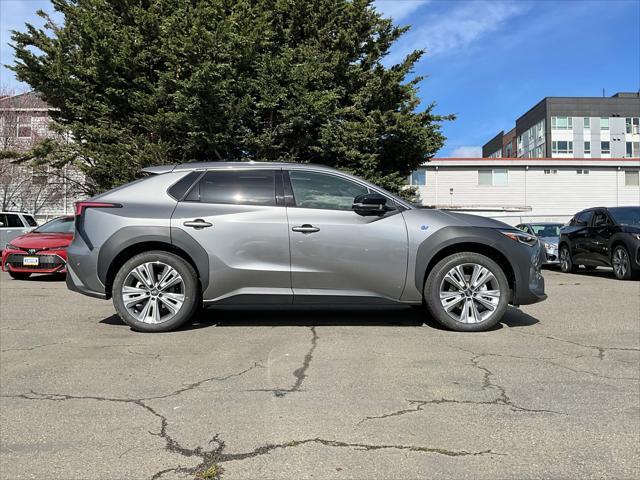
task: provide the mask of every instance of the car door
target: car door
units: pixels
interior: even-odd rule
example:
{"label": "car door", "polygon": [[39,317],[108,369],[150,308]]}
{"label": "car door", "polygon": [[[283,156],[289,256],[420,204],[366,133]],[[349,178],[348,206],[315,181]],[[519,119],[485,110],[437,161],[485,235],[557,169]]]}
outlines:
{"label": "car door", "polygon": [[586,246],[588,253],[588,257],[594,261],[597,265],[609,265],[609,244],[614,232],[614,227],[613,223],[605,210],[596,210],[593,216],[590,232]]}
{"label": "car door", "polygon": [[404,218],[393,200],[388,197],[388,204],[396,208],[379,216],[362,216],[351,210],[355,196],[371,192],[368,186],[336,173],[309,170],[291,169],[285,176],[285,195],[291,195],[294,206],[287,206],[291,255],[291,278],[294,295],[294,303],[312,303],[326,301],[329,296],[335,302],[367,302],[377,299],[398,300],[402,293],[407,275],[408,239]]}
{"label": "car door", "polygon": [[590,227],[593,210],[589,210],[578,213],[574,218],[572,228],[568,235],[571,245],[571,249],[574,263],[579,263],[589,258],[589,245],[591,241],[591,234]]}
{"label": "car door", "polygon": [[275,302],[292,303],[288,226],[284,203],[276,201],[276,184],[282,185],[281,170],[251,169],[207,170],[177,205],[171,220],[172,238],[176,243],[180,241],[179,236],[189,236],[206,251],[209,265],[209,284],[203,295],[204,301],[248,302],[260,295],[260,302],[270,299]]}

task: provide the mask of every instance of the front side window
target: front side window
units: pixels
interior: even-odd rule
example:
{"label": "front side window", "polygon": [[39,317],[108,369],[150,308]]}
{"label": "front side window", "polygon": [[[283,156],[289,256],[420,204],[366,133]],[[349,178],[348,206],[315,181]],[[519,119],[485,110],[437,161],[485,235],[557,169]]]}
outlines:
{"label": "front side window", "polygon": [[573,225],[584,226],[588,225],[589,222],[591,218],[593,212],[591,211],[584,211],[586,212],[581,212],[577,214],[572,222]]}
{"label": "front side window", "polygon": [[296,206],[302,208],[337,210],[351,210],[355,196],[369,193],[369,189],[365,186],[335,175],[313,172],[290,170],[289,175],[290,179]]}
{"label": "front side window", "polygon": [[600,120],[600,130],[609,130],[609,118],[603,117],[601,117]]}
{"label": "front side window", "polygon": [[601,144],[601,153],[604,154],[610,154],[610,142],[608,141],[602,141]]}
{"label": "front side window", "polygon": [[1,226],[12,228],[21,228],[24,226],[21,220],[17,214],[6,214],[0,217],[0,221],[2,221],[3,225],[0,225]]}
{"label": "front side window", "polygon": [[221,204],[234,204],[268,206],[276,205],[275,194],[275,172],[268,170],[241,170],[237,171],[208,171],[190,191],[185,200],[204,203]]}
{"label": "front side window", "polygon": [[594,227],[599,227],[607,225],[609,223],[607,215],[603,212],[601,211],[597,211],[599,212],[596,212],[594,217],[593,224]]}

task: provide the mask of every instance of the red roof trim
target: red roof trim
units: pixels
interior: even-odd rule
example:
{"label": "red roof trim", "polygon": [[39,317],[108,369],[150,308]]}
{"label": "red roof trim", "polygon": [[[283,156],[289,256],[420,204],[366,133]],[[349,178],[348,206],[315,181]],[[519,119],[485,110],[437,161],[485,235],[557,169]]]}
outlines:
{"label": "red roof trim", "polygon": [[567,158],[519,158],[497,157],[499,158],[477,157],[466,158],[454,157],[450,158],[444,157],[437,157],[428,161],[472,161],[476,160],[501,162],[499,161],[515,161],[524,163],[532,161],[625,161],[636,162],[640,161],[640,158],[601,158],[597,157],[583,158],[575,158],[571,157]]}

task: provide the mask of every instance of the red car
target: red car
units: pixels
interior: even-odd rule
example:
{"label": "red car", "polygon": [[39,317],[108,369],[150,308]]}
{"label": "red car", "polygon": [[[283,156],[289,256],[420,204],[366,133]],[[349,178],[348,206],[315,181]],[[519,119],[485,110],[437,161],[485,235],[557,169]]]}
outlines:
{"label": "red car", "polygon": [[33,273],[66,273],[66,249],[72,241],[74,232],[74,216],[65,216],[56,218],[28,233],[12,240],[6,246],[2,253],[2,260],[1,267],[3,271],[7,271],[13,279],[26,279]]}

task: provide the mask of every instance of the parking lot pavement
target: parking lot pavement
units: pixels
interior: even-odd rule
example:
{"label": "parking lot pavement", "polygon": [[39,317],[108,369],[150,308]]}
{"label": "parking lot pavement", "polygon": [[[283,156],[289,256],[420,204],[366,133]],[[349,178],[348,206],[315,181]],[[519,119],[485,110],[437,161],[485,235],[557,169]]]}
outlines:
{"label": "parking lot pavement", "polygon": [[118,320],[110,302],[87,298],[67,291],[62,281],[40,277],[29,281],[13,281],[3,274],[0,278],[1,478],[6,479],[33,478],[62,479],[193,478],[197,475],[222,479],[329,478],[639,478],[640,470],[640,282],[619,282],[605,270],[590,274],[566,275],[556,271],[545,271],[549,301],[509,311],[501,328],[485,333],[453,333],[439,328],[412,309],[380,308],[373,310],[207,310],[191,328],[168,334],[136,334]]}

